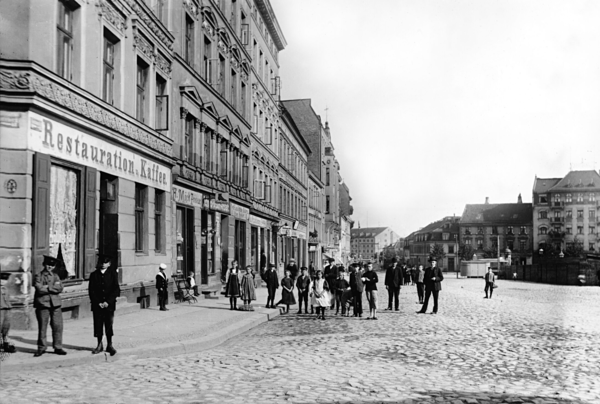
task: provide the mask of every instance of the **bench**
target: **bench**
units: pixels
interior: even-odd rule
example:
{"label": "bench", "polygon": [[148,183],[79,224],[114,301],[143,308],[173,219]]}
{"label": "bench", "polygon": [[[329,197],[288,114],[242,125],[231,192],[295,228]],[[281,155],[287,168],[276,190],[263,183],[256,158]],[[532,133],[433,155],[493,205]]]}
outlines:
{"label": "bench", "polygon": [[217,299],[219,298],[217,294],[219,290],[220,289],[202,289],[204,290],[200,290],[200,293],[205,296],[203,297],[206,299]]}

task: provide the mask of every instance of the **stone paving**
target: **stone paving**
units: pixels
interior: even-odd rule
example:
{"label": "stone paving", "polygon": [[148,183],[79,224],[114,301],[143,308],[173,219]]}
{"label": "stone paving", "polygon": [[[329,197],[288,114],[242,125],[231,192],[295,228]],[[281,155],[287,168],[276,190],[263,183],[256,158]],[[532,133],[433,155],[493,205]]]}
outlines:
{"label": "stone paving", "polygon": [[[444,282],[440,298],[440,312],[436,315],[419,315],[415,286],[402,287],[400,312],[380,311],[376,322],[355,318],[330,317],[325,321],[314,320],[314,316],[290,314],[281,316],[211,350],[160,359],[139,359],[3,375],[0,385],[1,403],[159,403],[446,403],[460,404],[511,403],[600,403],[600,288],[544,285],[501,280],[492,300],[483,299],[483,281],[479,279],[454,279],[450,274]],[[387,307],[387,292],[380,285],[380,306]]]}

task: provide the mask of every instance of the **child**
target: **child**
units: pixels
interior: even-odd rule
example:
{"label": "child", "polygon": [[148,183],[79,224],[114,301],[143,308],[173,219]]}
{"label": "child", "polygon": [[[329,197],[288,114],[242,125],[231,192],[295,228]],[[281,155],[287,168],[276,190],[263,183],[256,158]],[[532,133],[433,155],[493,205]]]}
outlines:
{"label": "child", "polygon": [[237,299],[240,295],[239,272],[237,262],[235,259],[232,263],[232,267],[227,271],[228,275],[225,292],[225,296],[230,298],[230,310],[237,310]]}
{"label": "child", "polygon": [[344,277],[344,271],[340,270],[338,275],[338,279],[335,282],[335,295],[336,311],[335,315],[339,315],[340,307],[341,305],[342,317],[345,313],[345,308],[342,302],[342,296],[345,290],[349,289],[349,285],[348,281]]}
{"label": "child", "polygon": [[241,296],[243,300],[244,305],[242,310],[247,311],[254,311],[253,307],[249,304],[252,300],[256,300],[256,296],[255,292],[256,286],[254,275],[252,273],[252,269],[251,265],[246,267],[246,272],[242,278],[241,283]]}
{"label": "child", "polygon": [[187,278],[188,283],[191,289],[193,289],[194,293],[194,297],[195,295],[196,297],[200,295],[198,292],[198,286],[195,281],[195,275],[193,271],[190,271]]}
{"label": "child", "polygon": [[294,295],[293,296],[294,281],[291,277],[291,271],[286,269],[285,273],[285,277],[281,280],[282,292],[282,298],[277,304],[286,304],[286,313],[289,313],[289,305],[295,305],[296,303]]}
{"label": "child", "polygon": [[329,287],[327,281],[323,277],[323,271],[317,270],[316,274],[316,278],[313,283],[311,295],[312,299],[312,305],[316,307],[317,316],[316,319],[325,320],[325,310],[330,304],[329,291]]}

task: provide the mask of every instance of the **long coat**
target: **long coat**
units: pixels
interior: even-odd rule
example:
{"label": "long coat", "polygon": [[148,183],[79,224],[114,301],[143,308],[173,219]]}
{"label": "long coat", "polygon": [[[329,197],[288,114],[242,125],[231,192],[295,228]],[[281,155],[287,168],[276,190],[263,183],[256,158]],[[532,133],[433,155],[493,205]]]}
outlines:
{"label": "long coat", "polygon": [[[425,271],[424,280],[425,286],[427,290],[435,290],[439,291],[442,290],[441,283],[443,279],[443,275],[442,270],[438,267],[433,268],[429,267]],[[432,280],[433,277],[436,277],[435,281]]]}
{"label": "long coat", "polygon": [[396,265],[395,267],[391,267],[391,266],[387,269],[385,277],[385,285],[388,286],[396,288],[401,287],[402,283],[402,268],[401,268]]}
{"label": "long coat", "polygon": [[263,280],[265,281],[267,288],[270,293],[274,293],[277,288],[278,290],[279,286],[279,282],[277,274],[278,273],[274,270],[269,269],[265,272],[263,276]]}
{"label": "long coat", "polygon": [[[116,309],[116,300],[119,295],[120,297],[120,287],[118,281],[118,275],[116,271],[110,268],[105,271],[103,276],[100,269],[95,270],[90,276],[88,288],[92,311],[98,310],[115,311]],[[99,308],[99,304],[104,302],[108,303],[107,307],[103,309]]]}
{"label": "long coat", "polygon": [[156,288],[160,291],[166,292],[168,287],[168,282],[165,274],[161,272],[159,272],[156,276]]}
{"label": "long coat", "polygon": [[364,284],[362,280],[363,271],[355,271],[350,274],[350,286],[352,291],[362,293],[364,289]]}
{"label": "long coat", "polygon": [[44,269],[35,275],[34,280],[35,293],[34,298],[34,306],[37,308],[49,308],[62,306],[60,294],[63,290],[63,286],[58,275],[46,269]]}

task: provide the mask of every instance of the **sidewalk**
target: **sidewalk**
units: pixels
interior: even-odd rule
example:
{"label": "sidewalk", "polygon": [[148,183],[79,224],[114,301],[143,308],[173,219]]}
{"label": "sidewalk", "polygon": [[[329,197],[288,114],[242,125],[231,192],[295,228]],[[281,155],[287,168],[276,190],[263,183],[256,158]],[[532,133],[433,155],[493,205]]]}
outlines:
{"label": "sidewalk", "polygon": [[[266,309],[267,290],[261,287],[256,289],[257,300],[253,302],[254,312],[238,311],[229,311],[229,299],[221,295],[216,299],[206,299],[202,296],[197,297],[198,303],[171,303],[167,306],[169,311],[160,311],[156,307],[116,316],[114,322],[114,346],[118,353],[112,357],[105,352],[92,356],[91,352],[95,347],[97,342],[93,335],[93,322],[92,317],[64,322],[63,345],[68,354],[64,356],[54,355],[51,343],[51,330],[48,326],[48,338],[49,348],[43,356],[36,358],[32,356],[37,351],[37,330],[11,330],[8,337],[17,348],[17,352],[8,356],[0,363],[0,374],[9,373],[36,368],[51,368],[81,364],[124,360],[132,358],[155,357],[162,357],[209,349],[222,343],[279,315],[279,309]],[[243,302],[238,298],[238,307],[242,306]],[[103,345],[106,349],[106,338]]]}

